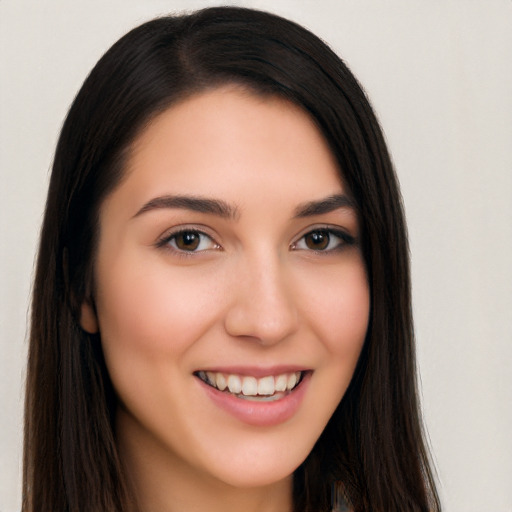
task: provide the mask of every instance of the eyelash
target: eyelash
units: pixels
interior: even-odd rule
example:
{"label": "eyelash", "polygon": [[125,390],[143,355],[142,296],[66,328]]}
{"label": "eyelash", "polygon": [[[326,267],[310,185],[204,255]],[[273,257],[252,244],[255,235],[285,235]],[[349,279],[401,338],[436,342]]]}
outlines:
{"label": "eyelash", "polygon": [[[346,246],[355,245],[357,239],[342,230],[326,226],[322,226],[310,230],[303,234],[297,241],[292,243],[290,247],[294,250],[300,250],[311,251],[316,254],[325,255],[340,251]],[[166,235],[157,241],[156,246],[170,251],[182,257],[190,257],[209,250],[218,250],[220,247],[210,235],[198,229],[190,228],[184,228]],[[335,247],[328,249],[301,248],[297,249],[297,245],[309,235],[317,234],[328,235],[328,247],[332,241],[332,237],[338,238],[339,240]],[[203,242],[205,238],[209,239],[214,247],[200,250],[187,250],[181,249],[175,245],[177,237],[184,234],[190,234],[199,236],[199,245]],[[174,241],[174,247],[170,244]]]}

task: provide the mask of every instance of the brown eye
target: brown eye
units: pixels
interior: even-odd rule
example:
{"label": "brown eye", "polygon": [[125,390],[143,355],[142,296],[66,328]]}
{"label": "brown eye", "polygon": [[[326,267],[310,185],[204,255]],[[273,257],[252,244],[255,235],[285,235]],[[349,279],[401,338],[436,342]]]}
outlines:
{"label": "brown eye", "polygon": [[326,231],[314,231],[304,236],[304,240],[307,248],[314,250],[322,250],[326,249],[329,245],[330,239],[330,234]]}
{"label": "brown eye", "polygon": [[172,233],[157,243],[158,247],[166,247],[178,253],[188,253],[192,254],[214,249],[219,249],[220,246],[208,235],[202,231],[185,229]]}
{"label": "brown eye", "polygon": [[300,250],[313,251],[320,253],[329,254],[343,249],[344,247],[354,245],[356,242],[355,238],[347,233],[339,229],[329,228],[318,228],[320,229],[315,229],[303,235],[301,238],[291,245],[292,250]]}
{"label": "brown eye", "polygon": [[200,242],[200,234],[196,232],[192,231],[185,231],[174,235],[175,244],[178,249],[185,251],[192,251],[196,250],[199,246]]}

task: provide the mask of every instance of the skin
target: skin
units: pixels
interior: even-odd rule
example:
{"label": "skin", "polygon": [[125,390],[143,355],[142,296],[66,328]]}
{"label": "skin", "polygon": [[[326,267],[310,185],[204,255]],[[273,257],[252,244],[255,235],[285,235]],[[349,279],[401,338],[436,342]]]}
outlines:
{"label": "skin", "polygon": [[[100,331],[108,370],[119,398],[117,430],[120,451],[143,511],[182,512],[214,511],[281,512],[291,509],[292,474],[311,450],[340,401],[350,381],[365,338],[369,312],[369,288],[358,241],[359,227],[355,209],[343,205],[329,212],[296,217],[297,207],[335,195],[348,195],[340,179],[338,167],[322,135],[304,111],[281,99],[258,96],[235,87],[224,87],[193,96],[160,114],[134,142],[124,179],[100,207],[100,237],[96,258],[94,296],[82,305],[82,327],[89,332]],[[243,365],[266,367],[277,365],[296,365],[313,371],[302,400],[294,416],[276,425],[254,426],[239,420],[212,402],[193,372],[218,366]],[[230,206],[233,214],[230,218],[180,207],[154,207],[156,198],[173,194],[220,200]],[[306,234],[330,227],[355,239],[349,242],[331,233],[327,247],[317,251],[308,247]],[[172,231],[184,227],[204,233],[195,251],[180,250]]]}

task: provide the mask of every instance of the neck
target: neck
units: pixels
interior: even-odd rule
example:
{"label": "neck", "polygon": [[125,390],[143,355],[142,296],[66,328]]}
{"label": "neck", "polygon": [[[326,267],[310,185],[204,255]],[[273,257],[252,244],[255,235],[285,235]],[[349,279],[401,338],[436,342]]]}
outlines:
{"label": "neck", "polygon": [[127,424],[124,421],[122,427],[118,421],[117,435],[120,454],[138,505],[138,512],[221,512],[292,512],[292,476],[280,481],[263,486],[244,488],[235,487],[198,468],[193,467],[174,454],[169,448],[159,443],[152,437],[141,435],[140,431],[133,437],[133,429],[141,429],[141,425]]}

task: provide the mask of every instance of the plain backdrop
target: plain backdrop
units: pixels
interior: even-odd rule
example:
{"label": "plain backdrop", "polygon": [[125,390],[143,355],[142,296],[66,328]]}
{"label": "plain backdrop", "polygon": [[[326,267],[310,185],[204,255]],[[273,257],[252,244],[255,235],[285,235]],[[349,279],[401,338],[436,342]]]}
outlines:
{"label": "plain backdrop", "polygon": [[[266,9],[296,20],[323,38],[342,56],[365,87],[384,128],[402,186],[410,234],[418,357],[424,415],[437,469],[443,503],[447,512],[512,512],[512,123],[512,0],[449,1],[427,0],[255,0],[230,3]],[[63,118],[83,79],[104,51],[128,29],[157,15],[219,4],[204,0],[0,0],[0,78],[1,82],[0,191],[0,512],[14,512],[20,509],[23,390],[27,320],[33,264],[52,156]]]}

